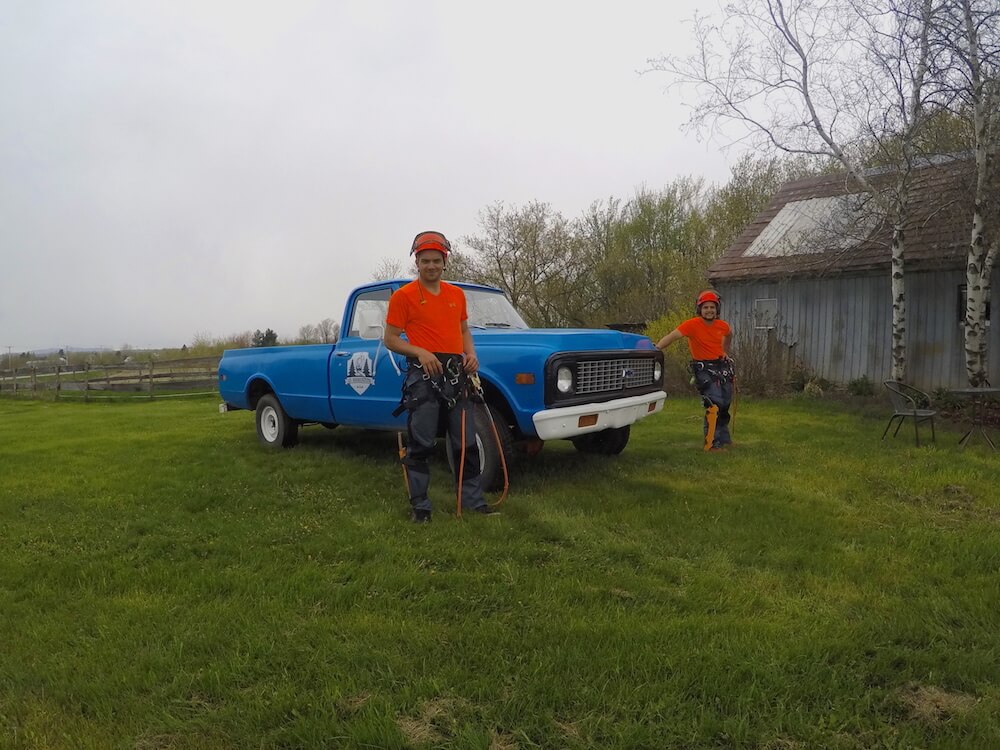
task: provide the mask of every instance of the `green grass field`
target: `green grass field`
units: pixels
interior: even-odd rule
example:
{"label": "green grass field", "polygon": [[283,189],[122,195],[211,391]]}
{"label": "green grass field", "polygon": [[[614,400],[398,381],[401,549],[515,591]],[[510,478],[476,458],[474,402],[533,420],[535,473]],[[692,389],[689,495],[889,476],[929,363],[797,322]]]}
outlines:
{"label": "green grass field", "polygon": [[879,441],[885,420],[827,402],[742,400],[735,423],[736,449],[719,455],[700,452],[698,405],[686,397],[668,401],[665,413],[637,425],[627,452],[616,458],[585,456],[560,442],[518,465],[500,518],[457,518],[444,463],[435,464],[436,515],[429,527],[408,524],[404,489],[391,434],[307,428],[297,448],[272,454],[257,445],[250,413],[218,414],[214,399],[85,404],[0,400],[0,748],[494,748],[1000,748],[1000,457],[979,444],[959,452],[956,431],[940,430],[936,446],[915,449],[909,424],[895,440]]}

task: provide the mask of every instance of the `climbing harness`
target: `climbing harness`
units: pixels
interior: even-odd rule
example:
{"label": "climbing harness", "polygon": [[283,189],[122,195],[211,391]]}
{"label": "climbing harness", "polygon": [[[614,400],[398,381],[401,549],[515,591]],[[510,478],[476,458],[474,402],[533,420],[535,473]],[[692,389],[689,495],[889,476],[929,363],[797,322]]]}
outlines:
{"label": "climbing harness", "polygon": [[[446,405],[449,410],[455,406],[459,397],[464,373],[460,359],[456,356],[439,357],[443,368],[443,375],[435,378],[425,371],[422,374],[420,380],[407,387],[408,378],[405,378],[401,388],[402,393],[399,404],[391,414],[397,418],[403,411],[411,410],[428,401],[436,398]],[[409,368],[423,369],[419,362],[412,358],[407,358]]]}

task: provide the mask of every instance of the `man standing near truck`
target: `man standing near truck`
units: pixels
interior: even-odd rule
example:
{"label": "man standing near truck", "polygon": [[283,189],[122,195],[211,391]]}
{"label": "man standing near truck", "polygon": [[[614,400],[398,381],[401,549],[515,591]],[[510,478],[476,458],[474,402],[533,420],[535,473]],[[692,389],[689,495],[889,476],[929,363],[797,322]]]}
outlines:
{"label": "man standing near truck", "polygon": [[656,348],[662,350],[681,338],[687,338],[692,358],[690,365],[696,387],[701,395],[706,410],[704,424],[704,450],[721,450],[731,444],[729,425],[731,416],[729,411],[733,393],[734,369],[728,354],[732,340],[731,326],[721,319],[721,297],[713,290],[705,290],[699,294],[695,306],[696,316],[684,321],[675,329],[655,343]]}
{"label": "man standing near truck", "polygon": [[[403,386],[403,404],[409,413],[407,422],[408,442],[403,462],[411,505],[411,521],[418,523],[430,522],[432,508],[428,493],[430,478],[428,460],[434,449],[439,421],[446,411],[448,434],[456,465],[462,479],[460,489],[461,507],[486,515],[498,513],[484,499],[481,484],[479,454],[467,380],[478,368],[478,361],[468,324],[465,295],[461,289],[442,280],[451,246],[443,233],[426,230],[415,237],[409,253],[415,257],[417,279],[394,292],[389,302],[384,339],[386,348],[407,357],[409,368]],[[407,340],[400,338],[405,331]]]}

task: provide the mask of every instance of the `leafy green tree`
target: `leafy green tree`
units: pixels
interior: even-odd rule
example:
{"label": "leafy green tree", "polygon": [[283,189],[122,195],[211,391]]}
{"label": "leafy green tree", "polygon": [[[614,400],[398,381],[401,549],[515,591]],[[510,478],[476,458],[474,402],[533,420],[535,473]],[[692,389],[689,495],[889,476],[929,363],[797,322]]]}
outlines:
{"label": "leafy green tree", "polygon": [[252,347],[268,347],[277,345],[278,339],[277,333],[268,327],[263,333],[258,328],[254,333],[252,339]]}
{"label": "leafy green tree", "polygon": [[493,285],[503,289],[532,325],[598,326],[613,323],[647,323],[671,311],[689,312],[690,301],[704,285],[706,270],[769,202],[775,191],[787,180],[817,173],[826,167],[821,159],[746,156],[733,169],[731,180],[721,188],[708,188],[700,178],[679,178],[658,191],[641,187],[630,201],[613,198],[592,203],[581,216],[569,223],[546,203],[537,201],[518,207],[496,202],[480,212],[480,233],[462,239],[468,249],[453,252],[449,260],[449,277]]}
{"label": "leafy green tree", "polygon": [[603,322],[622,322],[645,323],[662,315],[673,299],[691,285],[691,279],[700,277],[711,260],[696,243],[708,195],[702,179],[680,178],[658,192],[641,188],[634,198],[623,206],[612,230],[610,245],[594,263],[595,279]]}

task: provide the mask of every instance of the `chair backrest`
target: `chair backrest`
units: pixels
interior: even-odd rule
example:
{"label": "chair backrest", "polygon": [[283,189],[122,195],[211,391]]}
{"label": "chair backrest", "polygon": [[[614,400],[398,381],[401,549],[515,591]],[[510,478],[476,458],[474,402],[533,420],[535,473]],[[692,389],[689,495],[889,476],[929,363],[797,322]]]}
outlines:
{"label": "chair backrest", "polygon": [[928,394],[912,386],[894,380],[887,380],[882,383],[887,390],[890,401],[896,411],[912,411],[916,409],[928,409],[930,405],[930,398]]}

